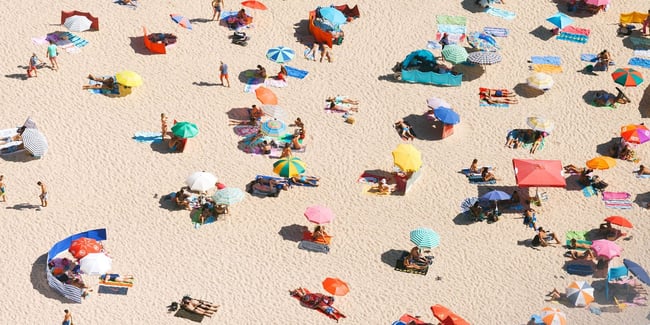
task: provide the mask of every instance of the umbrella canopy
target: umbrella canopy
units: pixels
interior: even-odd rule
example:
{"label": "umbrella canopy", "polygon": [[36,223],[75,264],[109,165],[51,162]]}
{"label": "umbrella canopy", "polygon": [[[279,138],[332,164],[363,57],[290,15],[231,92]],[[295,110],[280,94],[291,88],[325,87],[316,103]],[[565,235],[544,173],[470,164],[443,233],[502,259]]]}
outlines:
{"label": "umbrella canopy", "polygon": [[565,14],[560,12],[559,12],[552,16],[547,18],[546,20],[554,25],[560,29],[562,29],[568,26],[573,23],[574,20]]}
{"label": "umbrella canopy", "polygon": [[427,99],[427,106],[432,109],[438,108],[441,107],[451,108],[451,104],[450,104],[444,100],[436,97],[432,97],[432,98]]}
{"label": "umbrella canopy", "polygon": [[191,190],[195,191],[204,192],[209,190],[215,187],[217,182],[217,177],[211,173],[203,171],[199,172],[195,172],[188,177],[185,182],[190,188]]}
{"label": "umbrella canopy", "polygon": [[542,132],[551,133],[551,132],[554,128],[554,122],[545,118],[541,117],[528,117],[527,119],[527,123],[533,130]]}
{"label": "umbrella canopy", "polygon": [[338,278],[331,278],[327,277],[322,283],[324,289],[328,292],[333,295],[339,296],[343,296],[349,293],[349,287],[347,283],[342,280]]}
{"label": "umbrella canopy", "polygon": [[470,209],[475,203],[479,201],[479,198],[477,197],[470,197],[463,200],[460,205],[461,212],[466,213],[464,212],[470,211]]}
{"label": "umbrella canopy", "polygon": [[612,78],[616,83],[626,87],[635,87],[643,82],[643,77],[640,72],[630,68],[618,68],[611,74]]}
{"label": "umbrella canopy", "polygon": [[111,270],[112,266],[112,259],[103,253],[91,253],[80,259],[79,263],[81,271],[86,274],[91,275],[100,275],[105,274]]}
{"label": "umbrella canopy", "polygon": [[305,211],[304,215],[307,219],[309,221],[316,224],[323,224],[330,223],[334,219],[335,215],[331,209],[324,206],[316,205],[308,207]]}
{"label": "umbrella canopy", "polygon": [[460,118],[458,114],[453,110],[449,108],[443,107],[438,107],[440,108],[435,108],[433,111],[435,117],[439,120],[445,124],[454,125],[460,123]]}
{"label": "umbrella canopy", "polygon": [[143,82],[142,77],[133,71],[126,70],[124,71],[118,72],[115,77],[116,81],[120,84],[124,86],[130,87],[134,87],[141,86]]}
{"label": "umbrella canopy", "polygon": [[650,140],[650,131],[645,125],[639,124],[632,124],[621,127],[621,137],[627,142],[638,144],[644,143]]}
{"label": "umbrella canopy", "polygon": [[279,47],[274,47],[268,50],[265,56],[270,60],[277,63],[284,63],[292,60],[295,56],[295,51],[290,48],[282,46],[277,46]]}
{"label": "umbrella canopy", "polygon": [[650,277],[644,268],[642,267],[638,264],[630,260],[624,258],[623,262],[630,272],[635,275],[638,279],[647,285],[650,285]]}
{"label": "umbrella canopy", "polygon": [[431,307],[431,310],[434,316],[439,320],[442,325],[469,325],[470,323],[465,320],[461,317],[448,309],[447,307],[437,304]]}
{"label": "umbrella canopy", "polygon": [[399,144],[395,150],[392,153],[394,161],[394,165],[398,166],[402,171],[417,171],[422,165],[421,154],[413,145],[409,144]]}
{"label": "umbrella canopy", "polygon": [[333,7],[324,7],[319,9],[319,12],[322,18],[330,22],[333,26],[338,26],[347,22],[347,19],[343,13],[337,9]]}
{"label": "umbrella canopy", "polygon": [[586,166],[591,169],[596,169],[603,170],[611,168],[615,166],[616,166],[616,160],[610,157],[606,156],[599,156],[601,157],[596,157],[586,162]]}
{"label": "umbrella canopy", "polygon": [[262,3],[258,1],[254,0],[249,0],[241,2],[241,5],[249,8],[263,10],[267,10],[267,7]]}
{"label": "umbrella canopy", "polygon": [[566,294],[567,298],[571,304],[575,306],[579,306],[583,307],[588,305],[594,301],[594,288],[589,285],[586,281],[573,281],[566,289]]}
{"label": "umbrella canopy", "polygon": [[263,105],[262,107],[262,111],[268,116],[275,119],[284,119],[286,115],[286,114],[283,108],[277,105]]}
{"label": "umbrella canopy", "polygon": [[75,32],[82,32],[90,29],[92,22],[91,20],[84,16],[76,15],[65,18],[64,25],[69,30]]}
{"label": "umbrella canopy", "polygon": [[539,160],[513,159],[513,166],[517,184],[520,187],[566,187],[566,181],[562,174],[563,167],[560,160]]}
{"label": "umbrella canopy", "polygon": [[633,226],[631,222],[627,219],[621,216],[611,216],[604,219],[604,221],[609,222],[609,223],[623,227],[629,228],[633,228]]}
{"label": "umbrella canopy", "polygon": [[280,137],[280,136],[285,134],[287,128],[285,123],[279,120],[268,120],[261,124],[260,131],[265,135],[271,137]]}
{"label": "umbrella canopy", "polygon": [[212,197],[216,204],[231,205],[243,201],[245,195],[243,191],[239,188],[229,187],[230,188],[225,188],[217,191]]}
{"label": "umbrella canopy", "polygon": [[47,140],[43,134],[37,129],[30,128],[26,128],[21,135],[24,148],[29,151],[32,155],[36,157],[40,157],[44,156],[48,149],[48,145]]}
{"label": "umbrella canopy", "polygon": [[546,73],[536,72],[531,75],[531,76],[527,78],[527,84],[532,87],[537,89],[544,90],[550,89],[554,84],[554,81],[552,77]]}
{"label": "umbrella canopy", "polygon": [[468,54],[467,62],[468,61],[475,64],[484,65],[488,65],[495,64],[501,62],[502,58],[500,54],[496,52],[491,52],[479,51],[477,52],[473,52]]}
{"label": "umbrella canopy", "polygon": [[446,46],[442,50],[442,54],[446,61],[456,64],[461,63],[466,61],[468,56],[467,50],[463,47],[459,45],[455,44],[451,44]]}
{"label": "umbrella canopy", "polygon": [[542,311],[540,316],[545,325],[566,325],[566,315],[558,309],[549,307],[545,307]]}
{"label": "umbrella canopy", "polygon": [[195,137],[198,133],[198,128],[195,123],[187,122],[179,122],[175,124],[174,124],[171,129],[173,134],[178,137],[183,138],[191,138]]}
{"label": "umbrella canopy", "polygon": [[171,19],[179,25],[187,29],[192,30],[192,25],[188,18],[185,17],[178,14],[170,14]]}
{"label": "umbrella canopy", "polygon": [[596,256],[597,257],[603,257],[609,259],[615,257],[620,256],[621,251],[622,251],[620,247],[615,243],[606,239],[601,239],[599,240],[594,240],[592,243],[591,248]]}
{"label": "umbrella canopy", "polygon": [[467,36],[467,40],[470,45],[475,48],[481,51],[491,51],[493,52],[499,50],[499,47],[497,43],[495,38],[485,33],[481,32],[472,32]]}
{"label": "umbrella canopy", "polygon": [[605,6],[609,4],[611,0],[585,0],[585,3],[595,6]]}
{"label": "umbrella canopy", "polygon": [[306,165],[300,158],[293,156],[289,157],[283,158],[277,161],[273,165],[274,167],[273,171],[277,174],[283,177],[293,177],[301,174],[305,172]]}
{"label": "umbrella canopy", "polygon": [[97,253],[101,252],[102,248],[101,244],[94,239],[82,237],[71,242],[71,244],[68,251],[72,254],[74,258],[80,259],[91,253]]}
{"label": "umbrella canopy", "polygon": [[489,192],[488,192],[482,196],[481,195],[481,199],[492,201],[508,200],[511,199],[511,195],[502,191],[497,190],[493,190]]}
{"label": "umbrella canopy", "polygon": [[255,92],[257,98],[262,104],[269,105],[276,105],[278,104],[278,100],[276,95],[269,89],[265,87],[261,86],[256,89]]}
{"label": "umbrella canopy", "polygon": [[411,231],[410,234],[410,239],[415,245],[419,247],[430,248],[434,248],[438,246],[440,242],[440,236],[434,231],[428,228],[418,228]]}

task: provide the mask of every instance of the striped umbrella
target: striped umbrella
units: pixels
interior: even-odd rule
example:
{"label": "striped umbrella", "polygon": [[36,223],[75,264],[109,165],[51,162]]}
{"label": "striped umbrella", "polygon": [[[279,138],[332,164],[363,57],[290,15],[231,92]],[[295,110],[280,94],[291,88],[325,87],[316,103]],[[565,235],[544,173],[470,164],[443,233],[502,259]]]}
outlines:
{"label": "striped umbrella", "polygon": [[286,114],[283,108],[277,105],[263,105],[262,107],[262,111],[268,116],[275,119],[284,119],[284,118]]}
{"label": "striped umbrella", "polygon": [[171,19],[179,25],[187,29],[192,30],[192,26],[191,23],[188,18],[182,16],[178,14],[170,14]]}
{"label": "striped umbrella", "polygon": [[294,156],[283,158],[277,161],[273,164],[274,168],[273,171],[277,174],[283,177],[292,177],[297,176],[305,172],[306,164],[302,160]]}
{"label": "striped umbrella", "polygon": [[460,206],[461,212],[465,213],[466,212],[470,211],[470,209],[475,203],[479,201],[479,198],[477,197],[468,197],[461,202]]}
{"label": "striped umbrella", "polygon": [[22,134],[22,141],[25,149],[29,151],[34,157],[41,157],[47,152],[48,148],[48,144],[46,138],[38,129],[26,128]]}
{"label": "striped umbrella", "polygon": [[583,307],[589,305],[594,299],[594,288],[589,285],[586,281],[573,281],[566,289],[566,295],[570,303],[575,306],[579,306]]}
{"label": "striped umbrella", "polygon": [[496,52],[476,51],[478,52],[473,52],[468,54],[467,62],[468,61],[475,64],[484,65],[490,65],[495,64],[501,62],[502,58],[500,54]]}
{"label": "striped umbrella", "polygon": [[295,56],[295,51],[290,48],[282,46],[277,46],[279,47],[274,47],[268,50],[265,56],[272,61],[278,63],[284,63],[292,60]]}
{"label": "striped umbrella", "polygon": [[558,309],[553,308],[549,307],[545,307],[542,311],[540,315],[545,325],[566,325],[566,315]]}
{"label": "striped umbrella", "polygon": [[416,246],[420,247],[429,248],[433,248],[438,246],[440,242],[440,236],[434,231],[428,228],[418,228],[411,231],[410,234],[410,239]]}
{"label": "striped umbrella", "polygon": [[452,44],[444,47],[442,51],[442,55],[444,56],[445,60],[454,64],[465,62],[467,60],[468,54],[465,48],[456,44]]}
{"label": "striped umbrella", "polygon": [[239,188],[229,187],[230,188],[225,188],[217,191],[212,197],[215,203],[218,204],[231,205],[243,201],[245,195],[243,191]]}
{"label": "striped umbrella", "polygon": [[641,144],[650,141],[650,131],[645,125],[639,124],[632,124],[621,127],[621,136],[625,141],[637,144]]}
{"label": "striped umbrella", "polygon": [[643,77],[640,72],[630,68],[619,68],[614,71],[611,75],[613,79],[616,83],[626,87],[635,87],[643,82]]}
{"label": "striped umbrella", "polygon": [[187,122],[180,122],[175,124],[174,124],[171,129],[173,134],[181,138],[191,138],[195,137],[198,133],[198,128],[195,123]]}
{"label": "striped umbrella", "polygon": [[493,52],[499,50],[499,46],[497,44],[496,40],[492,36],[482,32],[472,32],[467,36],[467,40],[470,45],[475,48],[481,51],[489,51]]}
{"label": "striped umbrella", "polygon": [[264,135],[271,137],[278,137],[285,134],[287,127],[285,123],[279,120],[273,119],[274,120],[270,120],[266,121],[261,125],[260,130]]}
{"label": "striped umbrella", "polygon": [[87,18],[88,17],[78,15],[74,15],[69,17],[65,19],[64,24],[64,26],[68,28],[68,30],[75,32],[82,32],[87,30],[90,29],[91,25],[92,25],[92,21]]}
{"label": "striped umbrella", "polygon": [[547,74],[539,72],[535,72],[531,76],[527,78],[527,81],[528,85],[534,88],[542,90],[547,90],[551,88],[554,84],[554,82],[551,76]]}
{"label": "striped umbrella", "polygon": [[527,119],[527,123],[533,130],[542,132],[551,133],[551,132],[554,128],[554,122],[545,118],[541,117],[528,117]]}

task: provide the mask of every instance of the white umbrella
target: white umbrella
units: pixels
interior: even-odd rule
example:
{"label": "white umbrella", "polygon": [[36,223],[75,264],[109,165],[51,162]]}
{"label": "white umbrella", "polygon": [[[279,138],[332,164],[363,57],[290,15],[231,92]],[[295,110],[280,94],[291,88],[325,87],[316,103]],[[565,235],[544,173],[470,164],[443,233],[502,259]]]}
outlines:
{"label": "white umbrella", "polygon": [[449,103],[442,99],[436,97],[432,97],[432,98],[427,99],[427,106],[432,109],[435,109],[441,107],[451,108],[451,106]]}
{"label": "white umbrella", "polygon": [[285,112],[283,108],[277,105],[262,105],[262,110],[264,113],[272,118],[281,120],[285,118]]}
{"label": "white umbrella", "polygon": [[64,22],[64,26],[66,27],[71,31],[76,32],[80,32],[85,31],[89,29],[92,23],[92,21],[87,18],[88,17],[78,15],[74,15],[67,18]]}
{"label": "white umbrella", "polygon": [[527,78],[527,81],[528,85],[532,87],[537,89],[544,90],[550,89],[553,85],[554,83],[553,78],[549,75],[544,73],[538,72],[537,73],[533,73],[530,77]]}
{"label": "white umbrella", "polygon": [[22,139],[25,150],[26,149],[35,157],[42,157],[46,153],[48,149],[48,145],[47,141],[45,137],[38,129],[32,128],[26,128],[22,134]]}
{"label": "white umbrella", "polygon": [[192,174],[186,179],[186,183],[190,188],[191,190],[195,191],[204,192],[214,188],[217,182],[217,177],[210,173],[202,171],[203,172],[196,172]]}
{"label": "white umbrella", "polygon": [[111,270],[112,266],[112,261],[110,257],[103,253],[91,253],[82,258],[79,262],[81,271],[85,274],[92,275],[100,275],[105,274]]}

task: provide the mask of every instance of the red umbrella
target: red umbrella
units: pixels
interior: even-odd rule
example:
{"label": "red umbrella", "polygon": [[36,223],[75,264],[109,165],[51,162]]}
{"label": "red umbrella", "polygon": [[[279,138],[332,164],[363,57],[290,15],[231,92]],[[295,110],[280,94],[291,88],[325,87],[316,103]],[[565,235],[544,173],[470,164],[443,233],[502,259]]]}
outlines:
{"label": "red umbrella", "polygon": [[262,104],[269,105],[277,105],[278,101],[277,97],[271,90],[263,86],[256,89],[255,92],[257,98]]}
{"label": "red umbrella", "polygon": [[343,296],[349,293],[349,288],[347,283],[338,278],[326,278],[322,283],[324,289],[331,294],[339,296]]}
{"label": "red umbrella", "polygon": [[561,161],[557,160],[537,160],[513,159],[513,166],[517,184],[520,187],[566,187],[566,181],[562,174],[563,167]]}
{"label": "red umbrella", "polygon": [[469,325],[471,324],[458,315],[449,310],[447,307],[437,304],[438,305],[431,306],[431,310],[434,316],[439,320],[441,325]]}
{"label": "red umbrella", "polygon": [[625,218],[621,216],[611,216],[603,220],[605,221],[615,225],[617,225],[622,227],[633,228],[633,226],[631,222]]}
{"label": "red umbrella", "polygon": [[254,0],[246,0],[248,1],[244,1],[240,4],[243,6],[248,7],[253,9],[266,10],[267,8],[264,4],[258,1]]}
{"label": "red umbrella", "polygon": [[102,248],[101,244],[94,239],[83,237],[73,240],[69,248],[69,251],[75,258],[80,259],[91,253],[97,253],[101,252]]}

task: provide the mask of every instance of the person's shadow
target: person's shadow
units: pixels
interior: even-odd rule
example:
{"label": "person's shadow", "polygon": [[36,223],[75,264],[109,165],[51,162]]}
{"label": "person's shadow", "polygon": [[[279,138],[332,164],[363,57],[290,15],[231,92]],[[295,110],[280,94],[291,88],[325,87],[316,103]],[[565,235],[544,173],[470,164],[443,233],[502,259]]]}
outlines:
{"label": "person's shadow", "polygon": [[27,73],[26,75],[26,71],[25,73],[7,74],[6,73],[5,77],[8,78],[20,80],[27,80],[28,78]]}

